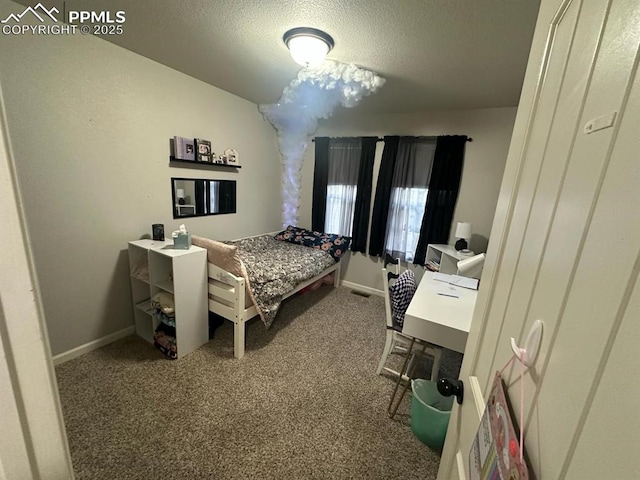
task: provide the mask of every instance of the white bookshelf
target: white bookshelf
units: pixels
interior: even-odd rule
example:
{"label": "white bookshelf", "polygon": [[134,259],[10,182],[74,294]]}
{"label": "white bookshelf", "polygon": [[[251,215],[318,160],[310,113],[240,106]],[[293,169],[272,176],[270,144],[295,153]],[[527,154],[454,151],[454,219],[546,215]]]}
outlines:
{"label": "white bookshelf", "polygon": [[[137,240],[128,243],[131,288],[134,307],[134,317],[136,333],[148,342],[153,343],[153,336],[158,323],[152,313],[150,299],[159,292],[164,291],[173,295],[175,306],[177,358],[183,357],[208,342],[207,279],[207,269],[206,250],[193,245],[189,250],[174,250],[172,241]],[[142,263],[148,265],[148,278],[141,278],[133,274]]]}
{"label": "white bookshelf", "polygon": [[458,274],[457,262],[475,255],[473,252],[463,254],[458,251],[451,245],[437,244],[430,244],[427,246],[426,259],[427,264],[438,265],[440,273],[449,274]]}

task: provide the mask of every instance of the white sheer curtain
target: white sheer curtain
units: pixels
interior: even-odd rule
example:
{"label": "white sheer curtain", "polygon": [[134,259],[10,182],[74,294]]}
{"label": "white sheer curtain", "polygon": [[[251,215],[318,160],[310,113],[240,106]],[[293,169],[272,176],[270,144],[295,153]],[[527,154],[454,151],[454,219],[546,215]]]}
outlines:
{"label": "white sheer curtain", "polygon": [[361,138],[332,138],[329,143],[329,160],[325,226],[325,232],[347,236],[352,236],[352,228],[362,147]]}
{"label": "white sheer curtain", "polygon": [[218,181],[209,181],[210,189],[210,213],[219,213],[219,209],[220,185]]}
{"label": "white sheer curtain", "polygon": [[411,188],[395,187],[391,192],[390,213],[387,230],[387,236],[385,245],[387,252],[396,258],[409,262],[413,262],[415,251],[419,237],[421,224],[425,209],[428,190],[427,188]]}
{"label": "white sheer curtain", "polygon": [[436,137],[400,137],[397,157],[393,176],[391,197],[385,239],[385,251],[394,257],[409,262],[413,262],[418,241],[426,204],[428,189],[428,184],[436,146]]}
{"label": "white sheer curtain", "polygon": [[357,186],[355,185],[327,185],[327,199],[325,225],[325,232],[347,236],[351,237]]}

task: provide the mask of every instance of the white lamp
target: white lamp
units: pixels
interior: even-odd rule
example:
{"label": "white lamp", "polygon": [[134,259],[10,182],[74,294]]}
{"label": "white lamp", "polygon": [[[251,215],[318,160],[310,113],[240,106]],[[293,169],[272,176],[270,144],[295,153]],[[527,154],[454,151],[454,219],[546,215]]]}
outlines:
{"label": "white lamp", "polygon": [[485,260],[485,254],[481,253],[472,257],[458,261],[457,263],[458,275],[473,278],[480,278],[483,267]]}
{"label": "white lamp", "polygon": [[292,57],[296,63],[308,68],[319,66],[334,46],[334,42],[332,37],[323,31],[313,28],[307,27],[299,27],[287,31],[283,36],[283,40],[289,49]]}
{"label": "white lamp", "polygon": [[455,234],[455,237],[459,239],[455,244],[455,247],[458,251],[467,249],[468,245],[467,240],[471,238],[472,230],[472,223],[458,222]]}
{"label": "white lamp", "polygon": [[178,200],[178,204],[183,205],[185,204],[185,199],[184,201],[185,195],[185,190],[183,189],[178,188],[177,190],[176,188],[176,196]]}

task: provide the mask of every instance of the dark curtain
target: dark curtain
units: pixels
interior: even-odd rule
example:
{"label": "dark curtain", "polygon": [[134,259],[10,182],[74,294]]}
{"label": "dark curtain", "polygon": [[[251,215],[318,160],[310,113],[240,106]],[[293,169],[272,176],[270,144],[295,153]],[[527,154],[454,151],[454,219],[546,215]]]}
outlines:
{"label": "dark curtain", "polygon": [[208,213],[207,204],[207,195],[205,181],[201,180],[196,180],[194,189],[195,191],[195,204],[196,214],[201,215]]}
{"label": "dark curtain", "polygon": [[313,184],[312,205],[312,230],[321,232],[324,230],[326,210],[326,202],[329,166],[329,143],[330,139],[327,137],[315,137],[315,160]]}
{"label": "dark curtain", "polygon": [[362,147],[354,214],[352,230],[352,237],[351,250],[354,251],[365,253],[369,222],[369,217],[371,198],[373,168],[377,139],[377,137],[362,137]]}
{"label": "dark curtain", "polygon": [[427,244],[444,244],[448,242],[453,215],[459,191],[464,159],[464,153],[467,136],[438,136],[437,141],[425,211],[422,222],[418,244],[413,263],[424,266]]}
{"label": "dark curtain", "polygon": [[393,177],[398,149],[399,140],[399,136],[385,136],[384,139],[385,144],[382,156],[380,168],[378,176],[372,219],[369,248],[369,254],[375,256],[382,256],[384,251],[385,235],[389,211]]}
{"label": "dark curtain", "polygon": [[220,181],[219,184],[219,211],[222,213],[236,213],[236,181]]}

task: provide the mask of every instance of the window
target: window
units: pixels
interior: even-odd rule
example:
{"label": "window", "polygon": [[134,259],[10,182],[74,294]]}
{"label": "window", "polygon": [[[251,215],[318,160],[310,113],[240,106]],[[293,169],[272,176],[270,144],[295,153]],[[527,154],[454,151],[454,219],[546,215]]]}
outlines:
{"label": "window", "polygon": [[326,232],[350,237],[352,229],[362,146],[360,138],[332,138],[329,143],[328,172],[326,212],[324,231]]}
{"label": "window", "polygon": [[386,136],[377,182],[368,251],[370,255],[382,257],[386,252],[397,258],[424,266],[427,246],[431,243],[448,243],[452,220],[461,180],[465,146],[469,137],[462,135],[431,137],[410,137]]}
{"label": "window", "polygon": [[384,243],[384,250],[395,258],[399,258],[403,261],[413,262],[418,242],[427,199],[429,179],[435,151],[436,139],[432,137],[400,137],[391,184],[391,191]]}
{"label": "window", "polygon": [[210,212],[215,213],[219,213],[219,194],[220,196],[219,187],[219,182],[209,181],[210,191]]}
{"label": "window", "polygon": [[365,253],[368,233],[372,186],[373,165],[378,137],[363,137],[341,138],[315,137],[315,164],[313,184],[312,229],[351,237],[350,250]]}
{"label": "window", "polygon": [[381,161],[371,224],[371,233],[368,251],[370,255],[382,256],[386,253],[403,261],[414,262],[420,241],[422,225],[429,192],[429,180],[437,143],[436,137],[405,137],[389,136],[384,138],[385,143]]}
{"label": "window", "polygon": [[390,210],[394,214],[389,216],[385,244],[385,250],[394,256],[402,258],[408,262],[413,262],[415,251],[417,246],[429,188],[418,188],[397,187],[392,190],[390,204]]}
{"label": "window", "polygon": [[326,214],[324,232],[331,233],[351,237],[357,188],[357,185],[328,185],[327,188]]}

